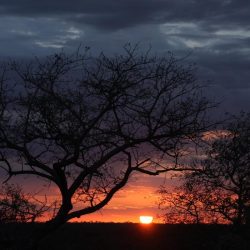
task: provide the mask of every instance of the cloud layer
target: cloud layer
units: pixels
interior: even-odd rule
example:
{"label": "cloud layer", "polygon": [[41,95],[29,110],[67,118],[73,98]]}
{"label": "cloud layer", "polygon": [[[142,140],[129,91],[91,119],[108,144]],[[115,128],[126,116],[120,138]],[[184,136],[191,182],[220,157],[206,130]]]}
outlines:
{"label": "cloud layer", "polygon": [[[140,42],[146,45],[151,44],[154,50],[161,53],[170,50],[175,52],[179,57],[191,53],[189,60],[197,63],[199,70],[198,74],[204,80],[210,80],[216,88],[216,95],[225,98],[227,107],[233,101],[226,98],[231,95],[226,91],[248,89],[250,76],[250,17],[249,13],[250,1],[244,0],[208,0],[204,1],[196,0],[110,0],[103,1],[91,0],[52,0],[35,1],[31,0],[1,0],[0,5],[0,26],[1,30],[0,39],[0,56],[16,56],[27,57],[52,53],[59,49],[74,50],[80,43],[91,47],[96,51],[104,50],[109,53],[119,50],[125,42]],[[245,103],[238,101],[239,109],[245,107]]]}

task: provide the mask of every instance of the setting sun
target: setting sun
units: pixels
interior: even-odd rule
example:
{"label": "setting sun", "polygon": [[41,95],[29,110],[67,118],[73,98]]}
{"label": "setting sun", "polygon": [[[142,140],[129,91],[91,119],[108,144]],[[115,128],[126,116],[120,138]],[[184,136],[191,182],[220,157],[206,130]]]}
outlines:
{"label": "setting sun", "polygon": [[152,223],[153,219],[153,217],[151,216],[141,216],[139,217],[140,223],[144,224],[148,224]]}

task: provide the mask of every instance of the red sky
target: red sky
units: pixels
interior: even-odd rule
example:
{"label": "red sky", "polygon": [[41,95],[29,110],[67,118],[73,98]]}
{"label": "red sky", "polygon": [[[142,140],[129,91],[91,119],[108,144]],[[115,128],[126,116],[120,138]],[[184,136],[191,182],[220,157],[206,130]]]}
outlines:
{"label": "red sky", "polygon": [[[160,212],[157,207],[157,202],[158,198],[157,191],[161,185],[165,184],[171,187],[176,182],[170,178],[170,174],[151,177],[146,175],[141,174],[132,176],[129,182],[122,190],[118,191],[111,201],[102,209],[98,212],[83,216],[80,218],[72,221],[105,222],[139,222],[139,215],[150,215],[154,217],[154,222],[161,222],[156,217]],[[45,195],[46,193],[47,200],[50,201],[58,200],[58,196],[59,192],[55,187],[51,187],[45,186],[36,179],[25,178],[20,181],[25,193],[38,193],[37,196],[40,200],[44,200]],[[13,178],[12,183],[15,183],[16,179]],[[80,208],[80,204],[76,206]]]}
{"label": "red sky", "polygon": [[156,215],[160,212],[157,208],[157,198],[158,200],[157,190],[160,185],[164,184],[165,175],[156,177],[142,176],[142,175],[132,179],[128,185],[117,193],[108,205],[100,211],[90,215],[84,216],[77,221],[84,221],[119,222],[139,222],[139,215],[150,215],[154,217],[154,222],[160,222],[156,219]]}
{"label": "red sky", "polygon": [[[124,188],[116,193],[112,200],[103,209],[91,214],[83,216],[79,219],[75,219],[72,221],[105,222],[139,222],[139,215],[149,215],[154,217],[154,222],[161,222],[161,220],[156,218],[160,211],[158,208],[157,202],[159,197],[157,191],[161,185],[167,185],[171,189],[174,185],[178,183],[178,179],[171,178],[171,172],[157,176],[151,176],[143,174],[134,174]],[[36,178],[26,177],[22,179],[15,177],[10,181],[15,184],[18,179],[25,193],[37,194],[38,200],[44,200],[45,194],[48,201],[60,200],[59,191],[55,186],[42,185],[44,184]],[[76,208],[81,209],[81,204],[76,204]],[[211,134],[209,133],[207,138],[211,138]]]}

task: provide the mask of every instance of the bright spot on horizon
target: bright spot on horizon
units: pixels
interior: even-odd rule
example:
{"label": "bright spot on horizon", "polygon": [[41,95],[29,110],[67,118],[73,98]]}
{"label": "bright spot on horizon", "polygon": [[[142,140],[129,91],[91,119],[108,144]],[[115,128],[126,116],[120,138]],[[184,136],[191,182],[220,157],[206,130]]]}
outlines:
{"label": "bright spot on horizon", "polygon": [[148,224],[152,223],[153,219],[153,217],[151,216],[141,216],[139,217],[140,223],[144,224]]}

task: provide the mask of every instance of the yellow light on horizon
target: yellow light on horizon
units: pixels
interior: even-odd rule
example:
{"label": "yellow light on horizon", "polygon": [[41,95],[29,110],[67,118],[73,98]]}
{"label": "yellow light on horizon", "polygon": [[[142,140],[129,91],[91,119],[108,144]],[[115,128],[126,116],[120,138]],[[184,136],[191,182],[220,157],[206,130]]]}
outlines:
{"label": "yellow light on horizon", "polygon": [[153,219],[153,217],[151,216],[141,216],[139,217],[140,223],[144,224],[148,224],[152,223]]}

